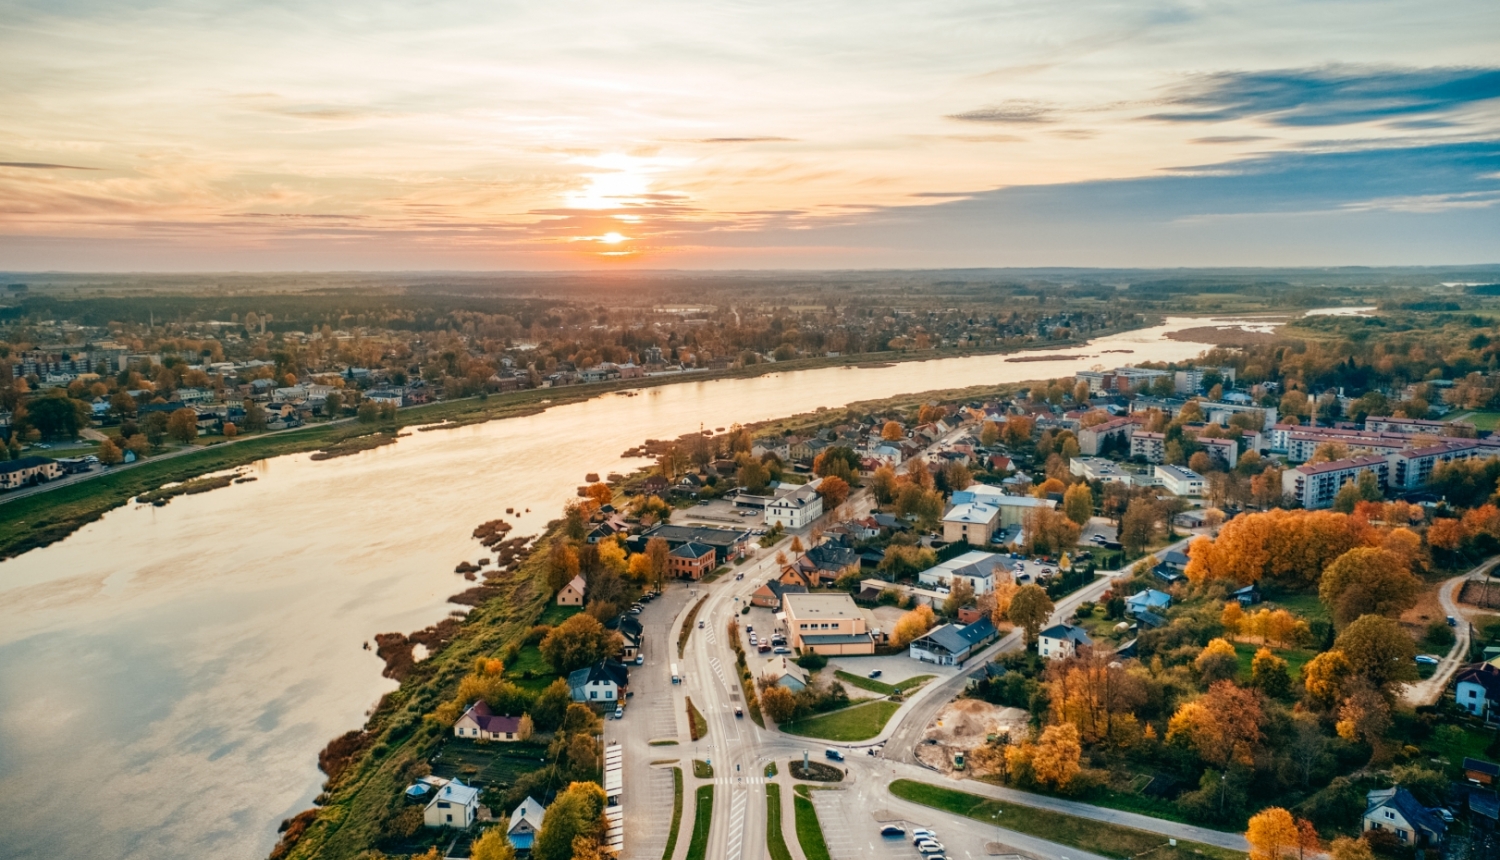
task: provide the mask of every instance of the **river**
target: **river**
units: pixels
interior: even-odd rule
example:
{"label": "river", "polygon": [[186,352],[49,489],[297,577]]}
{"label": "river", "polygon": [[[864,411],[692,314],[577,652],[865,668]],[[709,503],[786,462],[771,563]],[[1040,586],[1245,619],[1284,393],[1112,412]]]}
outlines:
{"label": "river", "polygon": [[516,534],[538,533],[591,471],[602,474],[638,466],[618,454],[648,438],[672,438],[701,426],[716,428],[904,393],[1066,376],[1093,366],[1187,359],[1206,345],[1167,339],[1168,331],[1230,321],[1172,317],[1162,326],[1106,337],[1065,351],[1087,357],[1017,363],[998,355],[776,373],[754,378],[694,381],[642,390],[637,396],[607,395],[528,416],[453,429],[414,433],[393,445],[325,462],[294,454],[254,464],[258,481],[174,500],[164,508],[134,505],[118,509],[55,545],[0,563],[0,856],[17,860],[96,857],[138,860],[211,856],[225,860],[261,860],[275,841],[275,824],[310,805],[322,782],[315,755],[331,737],[363,724],[366,711],[394,684],[380,676],[381,662],[361,645],[379,632],[420,630],[456,608],[444,600],[468,585],[452,568],[481,554],[469,535],[476,524],[516,507]]}

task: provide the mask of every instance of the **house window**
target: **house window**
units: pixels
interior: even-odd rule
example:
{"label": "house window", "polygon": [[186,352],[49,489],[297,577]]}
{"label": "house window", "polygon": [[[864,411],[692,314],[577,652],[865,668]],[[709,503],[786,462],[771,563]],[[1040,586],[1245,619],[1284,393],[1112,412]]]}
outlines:
{"label": "house window", "polygon": [[590,698],[592,699],[596,699],[597,697],[597,691],[590,691]]}
{"label": "house window", "polygon": [[451,823],[453,820],[453,818],[451,814],[447,814],[445,817],[447,822]]}
{"label": "house window", "polygon": [[1385,810],[1384,813],[1386,820],[1395,820],[1396,816],[1394,812],[1390,810]]}

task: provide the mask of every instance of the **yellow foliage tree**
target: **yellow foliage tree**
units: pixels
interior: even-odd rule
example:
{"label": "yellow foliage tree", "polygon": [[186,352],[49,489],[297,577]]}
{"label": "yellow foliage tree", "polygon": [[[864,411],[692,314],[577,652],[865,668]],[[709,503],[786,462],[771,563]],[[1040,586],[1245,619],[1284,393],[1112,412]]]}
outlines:
{"label": "yellow foliage tree", "polygon": [[1045,729],[1035,747],[1030,760],[1033,778],[1040,784],[1056,790],[1066,790],[1081,771],[1081,744],[1077,728],[1070,723],[1050,726]]}
{"label": "yellow foliage tree", "polygon": [[935,622],[935,614],[930,606],[922,604],[907,612],[895,625],[892,636],[894,644],[898,647],[904,647],[927,632]]}
{"label": "yellow foliage tree", "polygon": [[1245,615],[1238,601],[1229,601],[1225,605],[1221,615],[1221,623],[1229,635],[1239,635]]}
{"label": "yellow foliage tree", "polygon": [[1250,848],[1250,860],[1280,860],[1297,854],[1300,842],[1299,830],[1293,817],[1286,809],[1278,807],[1269,807],[1250,818],[1245,836]]}
{"label": "yellow foliage tree", "polygon": [[1310,702],[1326,710],[1332,708],[1342,695],[1345,684],[1354,672],[1354,668],[1343,652],[1338,650],[1331,650],[1316,656],[1304,666],[1302,672],[1304,687]]}
{"label": "yellow foliage tree", "polygon": [[1238,657],[1233,645],[1223,638],[1215,638],[1195,657],[1194,666],[1203,680],[1208,683],[1233,679],[1237,676],[1239,669]]}
{"label": "yellow foliage tree", "polygon": [[514,848],[504,834],[505,826],[495,826],[488,829],[479,839],[475,840],[470,849],[471,860],[514,860],[515,856]]}

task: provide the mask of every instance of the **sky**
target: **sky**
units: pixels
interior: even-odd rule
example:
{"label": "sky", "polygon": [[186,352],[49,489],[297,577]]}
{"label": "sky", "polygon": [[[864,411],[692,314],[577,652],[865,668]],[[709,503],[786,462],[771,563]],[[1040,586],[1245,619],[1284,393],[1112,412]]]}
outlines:
{"label": "sky", "polygon": [[736,2],[509,2],[0,0],[0,271],[447,270],[671,268],[921,268],[999,266],[1415,265],[1500,262],[1500,11],[1491,0],[1266,0],[1258,3],[1005,0],[880,3],[819,0]]}

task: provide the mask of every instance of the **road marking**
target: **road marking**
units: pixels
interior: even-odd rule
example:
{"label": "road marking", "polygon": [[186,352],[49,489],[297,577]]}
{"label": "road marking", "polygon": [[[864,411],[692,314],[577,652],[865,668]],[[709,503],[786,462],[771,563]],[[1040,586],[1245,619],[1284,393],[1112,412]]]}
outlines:
{"label": "road marking", "polygon": [[763,777],[714,777],[714,783],[724,785],[756,785],[768,783],[769,779]]}
{"label": "road marking", "polygon": [[748,792],[739,791],[734,793],[731,804],[731,829],[728,841],[726,845],[726,860],[740,860],[743,846],[745,815],[747,808]]}

